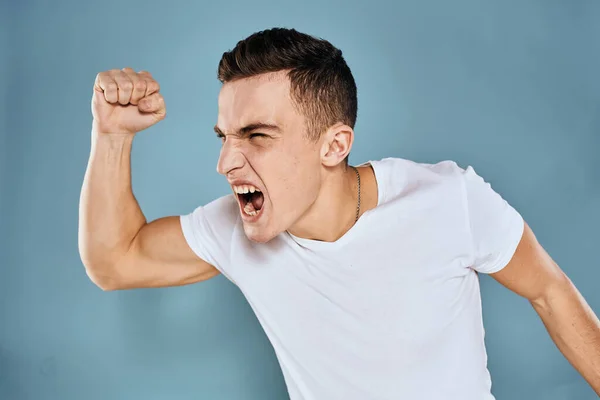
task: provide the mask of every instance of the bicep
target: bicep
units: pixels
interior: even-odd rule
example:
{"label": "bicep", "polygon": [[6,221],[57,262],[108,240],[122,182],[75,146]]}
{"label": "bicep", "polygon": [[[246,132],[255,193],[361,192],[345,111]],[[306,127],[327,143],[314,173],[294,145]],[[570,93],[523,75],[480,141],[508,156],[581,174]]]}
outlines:
{"label": "bicep", "polygon": [[135,237],[125,257],[121,261],[118,266],[119,282],[119,288],[132,288],[178,286],[190,284],[206,280],[218,275],[219,271],[215,267],[198,257],[189,246],[184,236],[178,216],[169,216],[152,221],[144,226]]}
{"label": "bicep", "polygon": [[521,296],[531,301],[536,301],[542,299],[553,287],[560,287],[568,281],[568,278],[545,250],[539,243],[530,227],[525,223],[522,237],[510,261],[504,268],[497,272],[490,274],[493,278],[507,288]]}

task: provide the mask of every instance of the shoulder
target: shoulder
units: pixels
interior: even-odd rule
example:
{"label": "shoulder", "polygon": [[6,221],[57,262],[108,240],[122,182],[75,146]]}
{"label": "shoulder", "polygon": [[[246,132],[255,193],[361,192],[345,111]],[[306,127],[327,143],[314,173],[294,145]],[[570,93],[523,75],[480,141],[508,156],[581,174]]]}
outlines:
{"label": "shoulder", "polygon": [[196,255],[212,265],[229,278],[231,240],[238,224],[239,213],[237,211],[237,201],[232,194],[218,198],[204,205],[198,206],[190,212],[180,216],[180,223],[184,238]]}
{"label": "shoulder", "polygon": [[439,193],[440,190],[446,190],[457,187],[460,191],[462,185],[461,181],[466,173],[471,169],[471,167],[463,168],[455,160],[443,160],[433,163],[420,162],[408,159],[396,157],[389,157],[369,162],[375,171],[380,193],[383,197],[384,201],[400,196],[404,196],[411,193]]}
{"label": "shoulder", "polygon": [[233,194],[229,194],[215,199],[204,205],[197,206],[191,213],[185,217],[195,219],[196,225],[201,224],[207,224],[215,229],[219,228],[220,229],[227,230],[234,227],[239,221],[238,204]]}
{"label": "shoulder", "polygon": [[370,161],[364,164],[370,163],[382,177],[386,177],[405,180],[410,179],[432,178],[433,179],[438,178],[442,179],[447,178],[452,178],[461,175],[471,167],[463,168],[455,160],[443,160],[433,163],[420,162],[408,159],[396,157],[389,157],[381,159]]}
{"label": "shoulder", "polygon": [[206,212],[219,214],[226,218],[237,220],[238,203],[233,194],[228,194],[215,199],[203,206]]}

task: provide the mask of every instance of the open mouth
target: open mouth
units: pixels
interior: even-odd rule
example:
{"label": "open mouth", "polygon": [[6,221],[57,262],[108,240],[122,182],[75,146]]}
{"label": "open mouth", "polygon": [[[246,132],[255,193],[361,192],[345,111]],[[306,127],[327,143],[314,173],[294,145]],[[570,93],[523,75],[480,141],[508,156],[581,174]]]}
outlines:
{"label": "open mouth", "polygon": [[238,197],[243,213],[250,217],[254,217],[258,215],[262,209],[264,202],[264,196],[262,192],[257,188],[251,185],[242,185],[238,186],[234,186],[233,188]]}

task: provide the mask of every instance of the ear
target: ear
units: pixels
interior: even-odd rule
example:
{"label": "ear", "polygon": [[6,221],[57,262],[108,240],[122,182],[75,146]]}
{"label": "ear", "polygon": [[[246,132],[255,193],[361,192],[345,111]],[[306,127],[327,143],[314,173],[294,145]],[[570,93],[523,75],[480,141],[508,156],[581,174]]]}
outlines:
{"label": "ear", "polygon": [[324,166],[332,167],[341,163],[347,156],[350,152],[353,143],[354,135],[353,129],[347,125],[339,123],[331,127],[323,134],[321,148],[321,160]]}

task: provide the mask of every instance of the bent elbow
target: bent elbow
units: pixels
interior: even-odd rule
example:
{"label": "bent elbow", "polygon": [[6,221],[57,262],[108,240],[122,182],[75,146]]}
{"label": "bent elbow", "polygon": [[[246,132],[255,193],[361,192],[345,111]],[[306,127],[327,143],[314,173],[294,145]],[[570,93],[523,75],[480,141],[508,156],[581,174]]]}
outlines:
{"label": "bent elbow", "polygon": [[110,269],[104,268],[100,268],[89,263],[84,263],[86,274],[91,282],[103,291],[114,291],[120,289],[119,281],[114,274],[110,273]]}
{"label": "bent elbow", "polygon": [[101,289],[103,291],[107,292],[119,290],[122,288],[113,280],[109,279],[99,279],[90,277],[90,279],[94,285]]}

